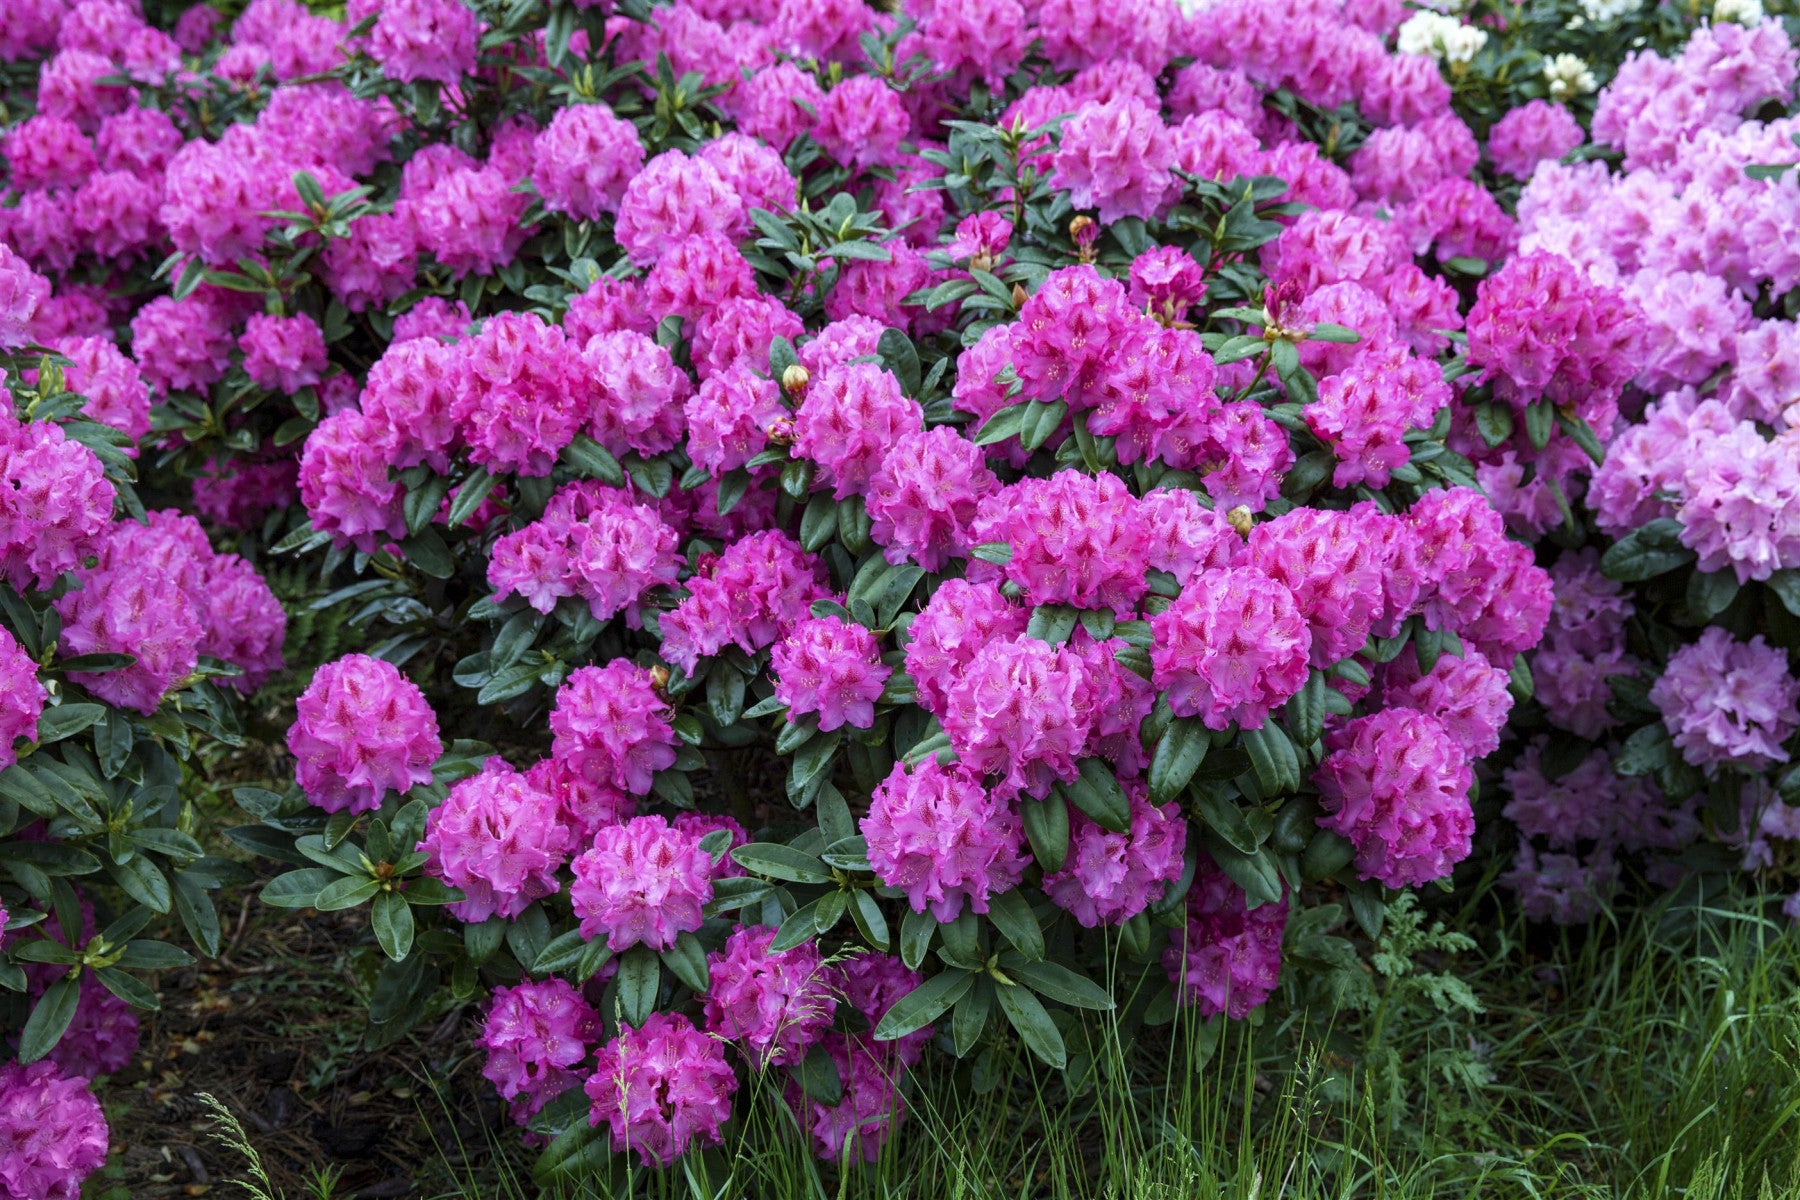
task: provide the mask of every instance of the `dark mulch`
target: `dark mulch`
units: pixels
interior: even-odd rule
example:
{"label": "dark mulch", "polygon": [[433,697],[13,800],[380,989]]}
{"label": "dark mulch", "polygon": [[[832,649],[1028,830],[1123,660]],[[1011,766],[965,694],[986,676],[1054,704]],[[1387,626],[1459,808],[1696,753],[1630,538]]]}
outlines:
{"label": "dark mulch", "polygon": [[164,1008],[144,1019],[142,1048],[131,1067],[112,1078],[103,1092],[114,1141],[106,1172],[88,1188],[93,1200],[162,1200],[173,1197],[242,1194],[227,1182],[245,1173],[245,1162],[215,1141],[216,1123],[196,1096],[211,1093],[235,1112],[275,1186],[298,1200],[321,1169],[340,1171],[333,1197],[369,1200],[423,1195],[413,1180],[423,1166],[463,1147],[485,1150],[502,1116],[491,1087],[483,1086],[470,1053],[471,1013],[455,1014],[380,1052],[361,1049],[366,991],[376,963],[364,913],[301,913],[265,908],[251,886],[221,900],[229,931],[226,951],[217,961],[163,974],[158,986]]}

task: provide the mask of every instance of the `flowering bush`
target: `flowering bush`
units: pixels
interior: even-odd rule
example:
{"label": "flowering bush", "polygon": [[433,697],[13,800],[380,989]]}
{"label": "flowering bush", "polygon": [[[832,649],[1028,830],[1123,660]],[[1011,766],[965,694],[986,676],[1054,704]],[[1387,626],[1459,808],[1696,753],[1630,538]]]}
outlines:
{"label": "flowering bush", "polygon": [[40,338],[32,332],[51,285],[0,242],[0,290],[7,295],[8,314],[0,327],[0,732],[0,1035],[12,1060],[0,1066],[0,1185],[9,1196],[75,1198],[81,1179],[105,1160],[107,1126],[87,1080],[123,1069],[137,1048],[139,1011],[158,1008],[156,993],[139,974],[192,962],[187,951],[148,934],[154,921],[173,916],[203,953],[217,954],[222,934],[210,892],[242,871],[197,842],[182,787],[200,750],[240,741],[235,700],[281,666],[286,614],[246,560],[216,551],[196,520],[168,509],[146,513],[136,491],[135,437],[146,433],[148,398],[134,364],[104,337]]}
{"label": "flowering bush", "polygon": [[[1502,437],[1497,404],[1475,414],[1491,450],[1477,470],[1516,529],[1549,537],[1561,547],[1550,568],[1556,596],[1545,640],[1532,658],[1538,696],[1526,717],[1541,730],[1506,773],[1507,812],[1524,838],[1509,878],[1530,913],[1570,923],[1588,919],[1636,869],[1665,885],[1688,870],[1752,870],[1786,891],[1796,887],[1790,802],[1800,798],[1800,776],[1790,778],[1800,690],[1789,655],[1800,646],[1800,549],[1794,543],[1789,379],[1794,305],[1793,118],[1764,119],[1771,101],[1785,110],[1794,99],[1797,53],[1780,24],[1739,13],[1739,24],[1717,17],[1665,51],[1633,53],[1598,97],[1590,133],[1597,148],[1619,155],[1617,171],[1600,162],[1537,164],[1518,201],[1522,256],[1485,283],[1469,325],[1474,357],[1477,314],[1489,305],[1495,395],[1535,372],[1551,401],[1564,368],[1509,331],[1528,302],[1536,326],[1548,292],[1568,314],[1571,349],[1588,340],[1581,323],[1605,320],[1613,350],[1574,365],[1579,397],[1539,423],[1527,446]],[[1600,466],[1564,442],[1571,406],[1600,435],[1585,446]],[[1537,276],[1531,301],[1509,299],[1501,279],[1516,270]],[[1535,479],[1514,469],[1535,462]]]}
{"label": "flowering bush", "polygon": [[[172,907],[204,949],[218,936],[205,891],[226,873],[183,829],[180,757],[235,732],[230,702],[281,670],[282,610],[249,564],[208,541],[291,558],[353,642],[307,680],[286,735],[294,786],[238,789],[248,846],[292,867],[262,890],[274,906],[366,910],[383,955],[366,1042],[399,1039],[437,1002],[480,1007],[487,1075],[563,1175],[612,1152],[658,1166],[726,1138],[740,1086],[763,1073],[824,1158],[873,1159],[904,1116],[907,1074],[927,1051],[986,1056],[1005,1037],[1074,1075],[1085,1016],[1139,995],[1132,1019],[1243,1018],[1272,998],[1327,994],[1395,890],[1449,879],[1485,825],[1522,835],[1506,876],[1528,915],[1583,920],[1636,863],[1665,883],[1705,822],[1756,870],[1789,869],[1792,809],[1777,801],[1800,721],[1789,443],[1793,182],[1787,121],[1749,118],[1792,97],[1796,57],[1784,33],[1740,5],[1700,26],[1668,7],[1582,1],[1583,21],[1647,40],[1630,59],[1571,60],[1568,7],[1220,0],[1192,14],[1159,0],[908,0],[892,13],[855,2],[349,3],[341,21],[280,0],[161,29],[114,0],[0,12],[0,55],[35,78],[1,144],[0,336],[14,408],[2,427],[0,713],[13,739],[0,785],[9,988],[37,998],[18,1055],[31,1063],[78,1030],[57,1071],[119,1060],[94,1012],[148,995],[121,968],[171,965],[180,952],[135,936]],[[68,881],[88,875],[133,902],[103,926]],[[56,1087],[35,1064],[0,1089]]]}

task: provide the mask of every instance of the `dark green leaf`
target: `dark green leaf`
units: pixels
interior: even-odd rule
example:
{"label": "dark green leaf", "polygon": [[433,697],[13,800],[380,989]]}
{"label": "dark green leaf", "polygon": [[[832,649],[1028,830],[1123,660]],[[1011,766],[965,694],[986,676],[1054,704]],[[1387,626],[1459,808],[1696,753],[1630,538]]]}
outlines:
{"label": "dark green leaf", "polygon": [[79,985],[73,978],[63,978],[52,983],[38,999],[21,1032],[18,1053],[19,1062],[27,1064],[41,1059],[55,1047],[73,1019],[79,998]]}
{"label": "dark green leaf", "polygon": [[989,897],[989,920],[1026,959],[1041,960],[1045,951],[1044,937],[1038,921],[1029,903],[1021,892],[1016,889]]}
{"label": "dark green leaf", "polygon": [[1002,986],[995,988],[1001,1009],[1033,1054],[1052,1068],[1060,1069],[1067,1065],[1067,1053],[1061,1034],[1038,998],[1023,986]]}
{"label": "dark green leaf", "polygon": [[617,977],[619,1007],[623,1021],[635,1028],[642,1027],[654,1010],[660,986],[660,961],[658,955],[647,946],[640,944],[629,949],[620,959]]}
{"label": "dark green leaf", "polygon": [[1065,861],[1070,837],[1070,826],[1066,803],[1061,795],[1053,791],[1045,800],[1021,799],[1020,808],[1023,825],[1036,862],[1047,872],[1061,871]]}
{"label": "dark green leaf", "polygon": [[605,448],[586,435],[578,434],[561,453],[561,461],[579,476],[597,480],[611,487],[623,487],[626,474],[617,459]]}
{"label": "dark green leaf", "polygon": [[1622,582],[1641,582],[1668,572],[1695,560],[1695,553],[1680,543],[1681,524],[1673,518],[1658,518],[1635,530],[1606,550],[1601,559],[1601,571],[1609,578]]}
{"label": "dark green leaf", "polygon": [[47,744],[63,740],[85,730],[107,714],[106,708],[98,704],[73,703],[45,709],[39,719],[37,741],[41,744]]}
{"label": "dark green leaf", "polygon": [[710,985],[709,970],[705,950],[692,932],[683,932],[671,947],[660,952],[661,961],[681,982],[698,994],[706,994]]}
{"label": "dark green leaf", "polygon": [[1173,800],[1185,790],[1210,748],[1210,733],[1197,718],[1173,718],[1156,745],[1149,772],[1149,785],[1152,802],[1161,805]]}
{"label": "dark green leaf", "polygon": [[880,1041],[894,1040],[924,1027],[938,1018],[968,992],[975,977],[971,971],[950,969],[928,978],[918,987],[894,1003],[874,1029],[874,1038]]}
{"label": "dark green leaf", "polygon": [[1103,988],[1089,979],[1054,962],[1020,961],[1009,958],[1003,962],[1003,969],[1010,978],[1040,994],[1063,1004],[1094,1011],[1110,1011],[1115,1005],[1112,996]]}
{"label": "dark green leaf", "polygon": [[740,846],[730,854],[743,869],[777,880],[786,880],[791,883],[832,883],[832,871],[815,856],[775,842],[752,842],[747,846]]}
{"label": "dark green leaf", "polygon": [[372,909],[371,924],[378,943],[385,954],[391,959],[397,961],[406,958],[412,948],[415,930],[414,918],[408,901],[396,892],[385,892],[376,896]]}

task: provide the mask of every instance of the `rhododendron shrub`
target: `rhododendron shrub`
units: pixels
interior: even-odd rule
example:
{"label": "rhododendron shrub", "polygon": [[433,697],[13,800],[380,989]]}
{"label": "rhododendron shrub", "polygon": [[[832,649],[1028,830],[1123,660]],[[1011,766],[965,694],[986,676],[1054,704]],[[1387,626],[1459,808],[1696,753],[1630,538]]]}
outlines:
{"label": "rhododendron shrub", "polygon": [[249,561],[214,548],[198,521],[169,509],[146,513],[134,483],[149,397],[133,363],[103,337],[56,339],[33,331],[49,286],[0,241],[0,268],[20,322],[0,333],[0,922],[0,1037],[9,1060],[0,1065],[0,1186],[7,1196],[76,1198],[82,1179],[105,1161],[108,1127],[89,1082],[125,1069],[137,1051],[140,1011],[159,1004],[143,973],[192,963],[191,953],[161,936],[179,929],[203,954],[219,953],[222,927],[210,893],[242,872],[193,838],[184,797],[208,750],[241,742],[236,700],[281,667],[287,614]]}
{"label": "rhododendron shrub", "polygon": [[[695,3],[514,7],[436,0],[349,5],[343,20],[257,0],[217,46],[199,25],[126,44],[8,29],[7,53],[49,52],[30,116],[3,143],[14,200],[0,209],[0,345],[52,344],[95,403],[73,434],[38,415],[11,443],[26,480],[3,560],[16,588],[51,589],[72,663],[61,673],[41,627],[0,667],[116,704],[93,738],[98,765],[195,714],[228,669],[248,688],[277,667],[274,615],[239,566],[174,511],[117,534],[88,447],[121,479],[135,467],[247,552],[292,556],[310,608],[343,618],[331,659],[295,681],[291,787],[239,793],[261,827],[241,837],[292,867],[263,890],[270,904],[366,911],[384,957],[367,1042],[399,1039],[435,1004],[481,1003],[487,1076],[564,1173],[609,1150],[656,1167],[724,1140],[739,1096],[778,1096],[823,1158],[870,1161],[902,1125],[910,1072],[932,1045],[965,1058],[1016,1037],[1044,1064],[1069,1065],[1082,1014],[1142,994],[1148,1021],[1243,1016],[1354,959],[1349,938],[1378,931],[1388,890],[1447,879],[1470,853],[1474,790],[1560,597],[1527,541],[1573,504],[1640,371],[1697,386],[1722,362],[1710,331],[1740,307],[1694,288],[1711,321],[1652,367],[1644,292],[1535,245],[1485,183],[1569,152],[1571,113],[1547,104],[1481,142],[1432,58],[1460,55],[1469,35],[1402,23],[1399,5],[1226,0],[1189,15],[1166,3]],[[1736,709],[1745,729],[1695,714],[1731,688],[1708,665],[1767,675],[1766,643],[1692,661],[1665,691],[1693,746],[1770,748],[1793,727],[1792,704]],[[1600,719],[1578,670],[1558,680],[1569,711]],[[6,718],[30,738],[31,690]],[[1281,957],[1293,916],[1299,983]]]}
{"label": "rhododendron shrub", "polygon": [[[1544,641],[1531,657],[1537,696],[1519,716],[1542,731],[1500,777],[1520,847],[1507,879],[1530,916],[1567,923],[1587,921],[1637,876],[1667,886],[1688,868],[1751,871],[1769,891],[1800,887],[1792,828],[1783,817],[1800,781],[1793,772],[1800,637],[1800,553],[1791,420],[1795,290],[1792,118],[1766,119],[1770,103],[1791,107],[1800,57],[1781,24],[1757,19],[1747,24],[1713,21],[1679,43],[1634,52],[1598,96],[1590,129],[1593,146],[1619,154],[1618,167],[1543,161],[1526,170],[1518,206],[1521,254],[1484,282],[1468,323],[1469,359],[1481,364],[1494,400],[1473,422],[1504,454],[1476,451],[1477,471],[1515,530],[1548,533],[1560,548],[1548,561],[1555,596]],[[1556,410],[1538,415],[1531,439],[1495,439],[1494,417],[1534,393]],[[1580,421],[1592,428],[1586,447],[1558,447]],[[1530,280],[1530,300],[1512,290]]]}

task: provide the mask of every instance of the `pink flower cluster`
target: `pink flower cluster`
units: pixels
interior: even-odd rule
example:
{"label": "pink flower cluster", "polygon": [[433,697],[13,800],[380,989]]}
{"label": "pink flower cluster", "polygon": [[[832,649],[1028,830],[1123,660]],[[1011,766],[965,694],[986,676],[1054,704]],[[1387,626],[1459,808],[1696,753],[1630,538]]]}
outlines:
{"label": "pink flower cluster", "polygon": [[569,893],[583,938],[591,940],[602,935],[615,954],[640,943],[661,951],[673,946],[680,935],[701,928],[704,906],[712,899],[712,860],[700,844],[702,833],[673,827],[661,816],[641,816],[598,830],[591,848],[578,855],[572,863],[574,880]]}
{"label": "pink flower cluster", "polygon": [[287,615],[267,584],[243,558],[215,553],[198,521],[170,509],[149,513],[146,526],[123,520],[108,527],[98,545],[95,566],[75,572],[80,587],[56,602],[64,623],[63,644],[72,654],[130,654],[137,660],[119,670],[71,676],[104,700],[147,713],[154,712],[166,693],[193,672],[203,654],[241,669],[228,683],[248,693],[281,667]]}
{"label": "pink flower cluster", "polygon": [[1395,888],[1421,884],[1447,876],[1454,865],[1469,855],[1474,822],[1469,797],[1472,778],[1467,754],[1444,723],[1435,716],[1399,706],[1349,721],[1327,736],[1327,753],[1314,777],[1325,811],[1318,824],[1348,840],[1355,849],[1358,874]]}
{"label": "pink flower cluster", "polygon": [[576,596],[585,601],[593,618],[603,621],[623,612],[632,628],[641,627],[639,600],[648,589],[677,582],[677,534],[653,507],[634,503],[628,493],[587,482],[566,486],[553,497],[542,518],[504,536],[493,546],[486,575],[499,600],[515,593],[540,612],[550,612],[561,597]]}
{"label": "pink flower cluster", "polygon": [[512,1105],[515,1120],[523,1124],[555,1096],[582,1082],[574,1069],[582,1064],[601,1035],[601,1019],[579,992],[565,980],[553,978],[542,982],[527,982],[495,989],[478,1043],[488,1055],[481,1071]]}
{"label": "pink flower cluster", "polygon": [[418,688],[388,662],[361,654],[352,654],[320,667],[297,703],[295,720],[288,733],[288,746],[297,761],[297,778],[309,801],[329,812],[363,812],[378,808],[389,791],[403,792],[432,780],[432,767],[442,752],[436,716]]}
{"label": "pink flower cluster", "polygon": [[67,1078],[53,1062],[41,1061],[28,1065],[0,1063],[0,1181],[9,1195],[45,1200],[78,1200],[81,1181],[105,1162],[108,1132],[102,1109],[81,1078]]}
{"label": "pink flower cluster", "polygon": [[431,855],[430,874],[463,891],[466,898],[450,907],[460,921],[475,924],[493,917],[514,918],[533,902],[560,889],[556,876],[573,846],[572,830],[560,822],[557,799],[499,759],[491,759],[478,774],[454,784],[445,800],[428,814],[425,835],[416,848]]}
{"label": "pink flower cluster", "polygon": [[654,1012],[641,1028],[626,1028],[597,1052],[596,1071],[584,1087],[592,1103],[590,1125],[608,1124],[615,1151],[635,1151],[646,1166],[667,1166],[693,1145],[718,1145],[721,1125],[730,1117],[730,1098],[737,1086],[736,1076],[726,1061],[722,1043],[697,1029],[683,1015]]}

